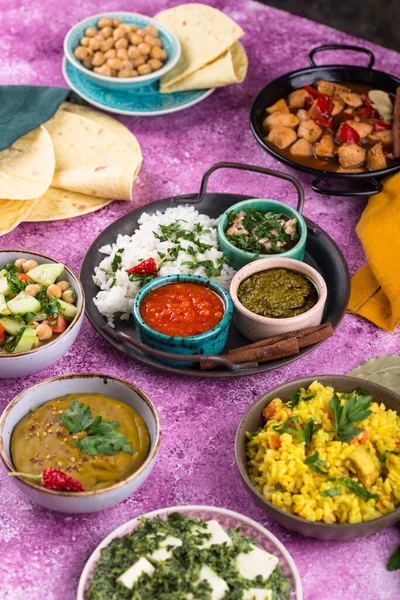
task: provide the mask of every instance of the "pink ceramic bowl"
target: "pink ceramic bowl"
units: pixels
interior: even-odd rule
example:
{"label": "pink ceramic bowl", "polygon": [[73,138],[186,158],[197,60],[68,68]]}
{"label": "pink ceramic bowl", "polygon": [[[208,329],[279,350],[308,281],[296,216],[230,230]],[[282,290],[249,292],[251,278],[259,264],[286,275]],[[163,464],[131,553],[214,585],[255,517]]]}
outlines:
{"label": "pink ceramic bowl", "polygon": [[[303,262],[288,258],[269,258],[257,260],[248,264],[238,271],[232,280],[230,287],[230,294],[235,310],[235,319],[237,327],[244,337],[252,341],[257,341],[274,336],[308,327],[319,325],[322,321],[324,309],[327,298],[327,287],[323,278],[314,268]],[[315,284],[319,298],[315,306],[303,314],[288,318],[271,318],[258,315],[245,308],[239,301],[237,294],[240,283],[252,274],[274,268],[285,268],[300,272],[306,276]]]}

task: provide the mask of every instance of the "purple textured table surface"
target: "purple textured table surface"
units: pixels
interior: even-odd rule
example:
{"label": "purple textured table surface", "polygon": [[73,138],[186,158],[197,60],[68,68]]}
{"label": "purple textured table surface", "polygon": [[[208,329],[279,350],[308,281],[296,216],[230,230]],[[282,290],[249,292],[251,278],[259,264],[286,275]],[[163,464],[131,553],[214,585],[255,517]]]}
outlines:
{"label": "purple textured table surface", "polygon": [[[120,505],[99,514],[76,517],[49,512],[27,501],[1,468],[0,509],[0,599],[69,600],[75,597],[76,586],[82,567],[94,547],[110,531],[127,520],[148,511],[178,504],[206,504],[225,507],[244,513],[268,527],[287,546],[298,565],[303,584],[305,600],[394,600],[400,597],[400,574],[385,571],[387,557],[400,541],[399,531],[393,528],[368,538],[346,543],[317,541],[294,535],[273,523],[256,507],[241,484],[234,460],[234,435],[244,411],[261,393],[284,381],[303,376],[328,373],[342,374],[370,357],[400,351],[399,333],[386,333],[359,318],[347,314],[334,336],[311,354],[282,369],[252,377],[218,381],[169,376],[147,368],[115,352],[97,334],[85,319],[79,338],[68,354],[53,367],[20,381],[0,381],[0,399],[2,409],[18,392],[43,378],[63,373],[102,372],[123,377],[141,387],[157,403],[163,423],[164,435],[159,460],[152,474],[139,491]],[[137,136],[144,152],[144,164],[135,185],[135,203],[114,203],[97,213],[70,221],[23,225],[0,240],[0,248],[22,248],[47,253],[78,271],[86,249],[104,228],[129,210],[160,198],[197,191],[203,171],[214,162],[226,160],[247,162],[285,170],[258,146],[249,129],[249,107],[259,89],[278,75],[307,65],[307,54],[312,47],[325,43],[356,42],[353,38],[318,24],[254,3],[237,0],[212,2],[236,20],[248,32],[244,40],[251,66],[244,85],[218,90],[202,103],[189,110],[166,117],[121,119]],[[99,11],[124,10],[151,14],[179,2],[111,0],[100,6],[95,0],[71,0],[67,2],[0,0],[2,19],[0,46],[0,82],[11,84],[64,85],[61,70],[63,37],[72,24]],[[364,263],[363,251],[353,229],[365,204],[363,200],[320,197],[310,191],[310,178],[299,176],[305,186],[305,214],[325,228],[342,249],[352,273]],[[210,189],[270,197],[295,202],[290,184],[261,177],[225,172],[213,176]],[[375,52],[377,67],[400,77],[400,59],[397,53],[366,43]]]}

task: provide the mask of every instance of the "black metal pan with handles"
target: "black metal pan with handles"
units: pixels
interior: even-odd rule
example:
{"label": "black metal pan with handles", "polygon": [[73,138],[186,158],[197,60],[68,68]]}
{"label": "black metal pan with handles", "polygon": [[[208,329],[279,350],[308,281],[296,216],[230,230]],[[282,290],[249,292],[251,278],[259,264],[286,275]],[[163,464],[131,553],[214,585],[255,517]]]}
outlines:
{"label": "black metal pan with handles", "polygon": [[[272,105],[282,97],[286,97],[293,91],[307,85],[311,85],[320,79],[341,83],[355,83],[365,85],[375,89],[382,90],[394,96],[400,83],[400,79],[385,72],[373,69],[375,58],[373,53],[368,49],[357,46],[335,44],[320,46],[313,49],[309,54],[310,67],[288,73],[272,81],[263,88],[254,100],[251,110],[250,117],[251,129],[259,144],[276,159],[293,168],[316,176],[312,184],[312,189],[317,193],[335,196],[365,196],[379,193],[382,189],[381,179],[400,170],[400,163],[398,159],[395,164],[387,168],[377,171],[358,173],[341,173],[318,169],[301,164],[283,155],[266,143],[262,125],[265,114],[265,108]],[[369,58],[369,64],[363,67],[343,64],[318,66],[314,60],[316,54],[326,50],[349,50],[365,53]]]}

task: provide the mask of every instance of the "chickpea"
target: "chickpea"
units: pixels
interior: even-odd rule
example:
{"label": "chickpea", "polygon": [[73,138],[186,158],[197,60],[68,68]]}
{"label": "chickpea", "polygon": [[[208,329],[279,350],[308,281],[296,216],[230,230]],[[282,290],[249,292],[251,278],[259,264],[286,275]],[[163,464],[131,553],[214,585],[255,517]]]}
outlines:
{"label": "chickpea", "polygon": [[119,71],[117,76],[120,78],[128,78],[132,76],[131,74],[132,72],[132,68],[123,67],[120,71]]}
{"label": "chickpea", "polygon": [[122,59],[122,70],[126,69],[131,70],[132,70],[133,67],[132,62],[128,59]]}
{"label": "chickpea", "polygon": [[130,26],[129,27],[131,32],[136,32],[138,28],[138,26],[134,24],[130,24]]}
{"label": "chickpea", "polygon": [[39,338],[36,336],[35,338],[33,347],[36,348],[39,346]]}
{"label": "chickpea", "polygon": [[117,18],[113,20],[112,24],[114,28],[116,28],[120,25],[122,24],[122,20],[118,18]]}
{"label": "chickpea", "polygon": [[133,45],[128,48],[128,56],[133,59],[137,58],[141,55],[140,51],[138,47]]}
{"label": "chickpea", "polygon": [[96,67],[100,66],[104,64],[106,60],[103,53],[100,51],[99,51],[95,53],[92,60],[92,65]]}
{"label": "chickpea", "polygon": [[137,29],[136,33],[144,38],[147,34],[148,32],[144,29],[139,29],[141,28]]}
{"label": "chickpea", "polygon": [[31,296],[36,297],[40,289],[39,285],[35,284],[29,284],[25,289],[24,291]]}
{"label": "chickpea", "polygon": [[132,61],[133,67],[137,68],[138,67],[146,62],[146,60],[144,56],[139,56],[139,57],[135,59]]}
{"label": "chickpea", "polygon": [[107,27],[111,27],[112,25],[112,21],[110,18],[104,17],[97,22],[97,26],[99,29],[103,29]]}
{"label": "chickpea", "polygon": [[90,40],[91,38],[86,37],[82,37],[80,41],[80,45],[83,46],[89,46]]}
{"label": "chickpea", "polygon": [[106,27],[101,30],[101,33],[104,39],[107,39],[113,36],[113,30],[111,26],[107,27]]}
{"label": "chickpea", "polygon": [[118,71],[122,69],[122,60],[119,58],[111,58],[107,60],[107,64],[111,67],[112,70],[114,70]]}
{"label": "chickpea", "polygon": [[102,66],[94,68],[94,72],[98,73],[98,74],[106,76],[111,76],[111,71],[110,67],[107,64],[103,64]]}
{"label": "chickpea", "polygon": [[92,58],[90,57],[88,58],[83,60],[82,63],[86,68],[91,69],[93,68],[92,62]]}
{"label": "chickpea", "polygon": [[23,263],[23,269],[25,273],[38,266],[39,263],[37,261],[33,260],[28,260]]}
{"label": "chickpea", "polygon": [[152,47],[156,45],[156,42],[158,38],[156,38],[150,35],[146,35],[144,38],[144,42],[148,44],[148,45]]}
{"label": "chickpea", "polygon": [[163,65],[163,63],[158,59],[152,58],[148,60],[147,64],[151,67],[152,71],[155,71],[160,69]]}
{"label": "chickpea", "polygon": [[106,52],[114,47],[114,45],[115,41],[113,37],[110,37],[104,41],[101,45],[100,49],[102,52]]}
{"label": "chickpea", "polygon": [[75,50],[74,52],[74,56],[80,61],[82,61],[88,57],[88,51],[87,47],[82,46],[78,46]]}
{"label": "chickpea", "polygon": [[156,27],[154,25],[150,24],[144,28],[150,35],[154,37],[158,37],[158,31]]}
{"label": "chickpea", "polygon": [[57,282],[57,285],[62,291],[63,292],[70,288],[70,284],[68,281],[64,280]]}
{"label": "chickpea", "polygon": [[131,33],[129,37],[130,43],[135,46],[137,46],[144,41],[144,37],[140,35],[139,36],[137,32],[135,33]]}
{"label": "chickpea", "polygon": [[87,57],[91,57],[95,54],[94,53],[93,49],[89,47],[86,48],[87,53]]}
{"label": "chickpea", "polygon": [[162,43],[160,39],[158,38],[154,38],[154,46],[156,46],[161,47],[162,45]]}
{"label": "chickpea", "polygon": [[115,43],[115,47],[117,50],[122,49],[127,49],[128,47],[128,40],[126,37],[118,39]]}
{"label": "chickpea", "polygon": [[73,304],[75,303],[76,299],[76,294],[73,288],[69,288],[68,290],[64,291],[62,295],[62,299],[66,302]]}
{"label": "chickpea", "polygon": [[103,34],[103,31],[99,31],[94,38],[91,39],[93,39],[100,40],[98,41],[102,42],[106,39]]}
{"label": "chickpea", "polygon": [[146,75],[152,72],[152,71],[151,67],[147,64],[141,64],[143,65],[139,65],[137,69],[139,75]]}
{"label": "chickpea", "polygon": [[117,53],[115,49],[111,49],[104,53],[104,56],[105,60],[116,58],[117,54]]}
{"label": "chickpea", "polygon": [[117,77],[118,73],[119,72],[115,69],[111,69],[111,77]]}
{"label": "chickpea", "polygon": [[14,263],[15,267],[16,266],[21,272],[23,268],[23,264],[27,261],[26,260],[25,258],[18,258]]}
{"label": "chickpea", "polygon": [[53,332],[51,328],[48,324],[41,323],[36,329],[36,335],[39,340],[42,341],[51,339]]}
{"label": "chickpea", "polygon": [[85,31],[85,36],[91,38],[95,36],[98,32],[96,28],[94,27],[88,27]]}
{"label": "chickpea", "polygon": [[61,298],[62,294],[62,292],[60,288],[55,284],[53,284],[49,286],[46,291],[48,297],[54,297],[58,299]]}
{"label": "chickpea", "polygon": [[127,49],[126,48],[122,48],[122,49],[117,50],[117,58],[119,58],[122,60],[128,59],[129,58]]}
{"label": "chickpea", "polygon": [[90,39],[89,47],[95,52],[99,50],[104,40],[101,41],[95,37]]}
{"label": "chickpea", "polygon": [[147,56],[149,55],[151,50],[151,46],[148,44],[144,42],[138,45],[138,48],[141,54],[145,56]]}
{"label": "chickpea", "polygon": [[150,56],[151,58],[155,58],[161,60],[165,60],[167,57],[168,56],[166,51],[156,46],[155,46],[151,49]]}
{"label": "chickpea", "polygon": [[117,28],[116,28],[113,33],[114,40],[117,40],[126,37],[126,33],[125,29],[121,26]]}

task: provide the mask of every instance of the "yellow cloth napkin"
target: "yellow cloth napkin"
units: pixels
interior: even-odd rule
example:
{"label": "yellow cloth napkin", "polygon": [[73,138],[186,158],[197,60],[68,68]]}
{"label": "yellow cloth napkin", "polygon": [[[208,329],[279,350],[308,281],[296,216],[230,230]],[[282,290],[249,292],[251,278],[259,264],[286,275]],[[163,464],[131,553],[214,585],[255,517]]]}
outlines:
{"label": "yellow cloth napkin", "polygon": [[379,327],[386,330],[393,331],[400,322],[400,172],[386,181],[382,192],[370,198],[356,228],[356,232],[364,248],[368,264],[357,271],[351,280],[351,295],[348,308],[349,312],[359,315],[371,321]]}

